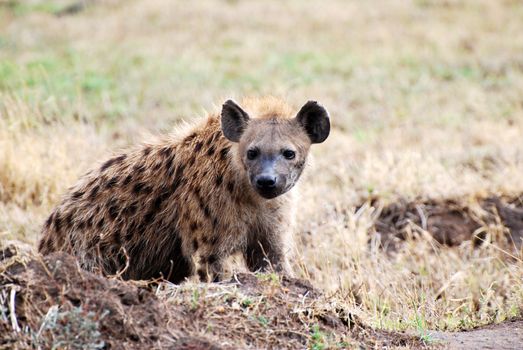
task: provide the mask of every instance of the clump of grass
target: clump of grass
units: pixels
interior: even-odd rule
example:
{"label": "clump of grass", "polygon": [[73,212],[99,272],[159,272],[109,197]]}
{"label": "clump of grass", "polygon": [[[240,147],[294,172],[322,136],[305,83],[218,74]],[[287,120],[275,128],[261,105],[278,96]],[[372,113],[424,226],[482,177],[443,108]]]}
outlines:
{"label": "clump of grass", "polygon": [[87,349],[91,350],[102,349],[105,347],[105,343],[102,339],[102,335],[99,330],[99,321],[107,315],[108,311],[104,311],[100,316],[92,311],[86,311],[79,307],[73,307],[69,310],[60,310],[60,307],[55,305],[50,308],[47,313],[42,319],[40,327],[37,332],[33,334],[35,344],[39,347],[44,347],[52,349],[59,349],[63,348],[72,349]]}

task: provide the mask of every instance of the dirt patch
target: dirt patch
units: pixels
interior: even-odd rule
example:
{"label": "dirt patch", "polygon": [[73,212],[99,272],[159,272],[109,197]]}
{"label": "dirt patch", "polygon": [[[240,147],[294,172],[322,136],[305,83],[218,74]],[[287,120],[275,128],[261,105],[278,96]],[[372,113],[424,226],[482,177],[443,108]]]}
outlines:
{"label": "dirt patch", "polygon": [[[383,207],[375,223],[374,229],[384,246],[394,248],[402,241],[408,238],[424,233],[430,234],[438,243],[451,246],[458,245],[465,241],[471,241],[475,244],[481,244],[487,237],[487,233],[495,231],[492,227],[502,232],[501,237],[494,237],[498,240],[503,238],[508,244],[520,248],[523,243],[523,197],[519,196],[511,198],[496,197],[474,200],[468,200],[462,199],[435,201],[436,200],[407,202],[401,201]],[[373,203],[374,207],[379,207],[378,203]]]}
{"label": "dirt patch", "polygon": [[206,349],[210,350],[255,348],[281,349],[371,347],[424,346],[419,338],[402,333],[375,330],[366,326],[356,317],[334,303],[304,280],[284,278],[271,274],[238,274],[229,282],[217,284],[187,283],[180,285],[161,283],[152,286],[142,283],[109,279],[81,270],[73,257],[60,253],[42,257],[19,253],[12,247],[0,250],[0,343],[0,349],[35,348],[106,349],[138,349],[149,348],[185,350]]}
{"label": "dirt patch", "polygon": [[511,350],[521,348],[523,341],[523,319],[513,320],[498,324],[486,326],[467,331],[452,333],[432,332],[435,339],[444,343],[447,348],[451,349],[470,350],[482,349]]}

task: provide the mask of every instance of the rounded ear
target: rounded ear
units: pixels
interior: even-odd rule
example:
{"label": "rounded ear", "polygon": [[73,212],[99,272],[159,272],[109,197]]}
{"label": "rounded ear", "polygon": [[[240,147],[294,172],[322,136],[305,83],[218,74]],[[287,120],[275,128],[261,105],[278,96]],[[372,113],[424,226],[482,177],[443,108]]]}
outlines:
{"label": "rounded ear", "polygon": [[228,139],[233,142],[238,142],[249,121],[249,117],[247,113],[238,105],[232,100],[228,100],[222,105],[221,118],[221,126],[224,136]]}
{"label": "rounded ear", "polygon": [[329,115],[326,109],[315,101],[308,101],[300,110],[297,115],[296,118],[298,122],[306,131],[312,143],[320,143],[326,140],[330,132],[330,122]]}

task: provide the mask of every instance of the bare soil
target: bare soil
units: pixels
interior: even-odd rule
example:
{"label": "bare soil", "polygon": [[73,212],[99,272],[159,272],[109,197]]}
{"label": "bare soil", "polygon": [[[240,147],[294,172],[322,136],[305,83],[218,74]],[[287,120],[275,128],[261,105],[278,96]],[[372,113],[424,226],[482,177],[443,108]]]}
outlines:
{"label": "bare soil", "polygon": [[[464,199],[456,199],[420,201],[400,201],[383,207],[374,227],[375,232],[381,239],[384,246],[394,248],[399,243],[409,237],[409,232],[423,231],[429,233],[438,243],[450,246],[458,245],[467,240],[473,241],[476,245],[480,244],[485,240],[487,230],[480,230],[491,225],[502,225],[505,229],[503,238],[510,244],[519,249],[523,243],[523,197],[519,196],[510,198],[500,197],[491,197],[483,199],[468,201]],[[373,205],[378,206],[375,202]]]}
{"label": "bare soil", "polygon": [[523,320],[517,319],[494,325],[490,325],[467,331],[451,333],[433,332],[434,338],[442,342],[449,349],[471,350],[480,349],[487,349],[506,350],[521,349],[523,342]]}

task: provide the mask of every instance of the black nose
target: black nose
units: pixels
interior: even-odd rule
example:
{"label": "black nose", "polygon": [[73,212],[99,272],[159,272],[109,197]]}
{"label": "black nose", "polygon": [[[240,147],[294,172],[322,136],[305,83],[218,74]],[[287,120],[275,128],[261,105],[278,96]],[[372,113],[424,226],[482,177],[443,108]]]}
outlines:
{"label": "black nose", "polygon": [[276,177],[268,176],[262,176],[264,175],[260,176],[256,179],[256,186],[260,189],[271,189],[275,187],[276,185]]}

